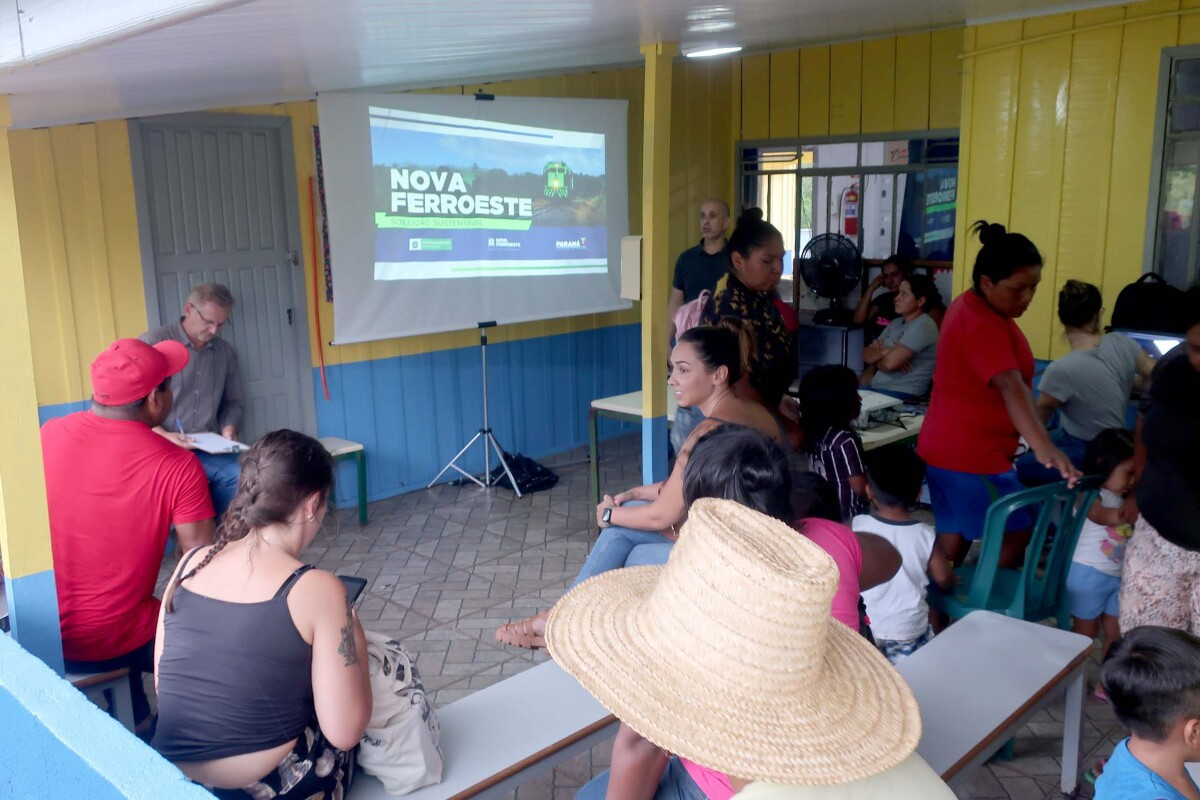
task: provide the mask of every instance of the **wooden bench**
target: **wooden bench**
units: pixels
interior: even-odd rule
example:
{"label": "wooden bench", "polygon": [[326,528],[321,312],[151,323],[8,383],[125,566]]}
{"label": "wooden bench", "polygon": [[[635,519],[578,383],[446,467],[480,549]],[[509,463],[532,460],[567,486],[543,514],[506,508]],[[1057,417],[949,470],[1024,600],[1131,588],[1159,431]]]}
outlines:
{"label": "wooden bench", "polygon": [[[1084,636],[979,610],[967,615],[897,667],[912,688],[922,712],[923,732],[917,751],[949,785],[961,785],[1040,709],[1066,692],[1061,789],[1071,795],[1078,785],[1085,662],[1094,644]],[[445,762],[443,781],[405,796],[414,800],[439,800],[501,796],[571,757],[614,735],[618,722],[573,679],[550,661],[460,700],[438,711]],[[378,780],[359,772],[347,800],[384,800],[388,797]]]}
{"label": "wooden bench", "polygon": [[[618,721],[570,676],[552,662],[546,662],[437,710],[444,761],[443,781],[403,796],[412,800],[437,800],[499,797],[572,757],[615,735]],[[384,800],[390,797],[377,779],[358,771],[347,800]]]}
{"label": "wooden bench", "polygon": [[133,714],[128,667],[101,673],[67,673],[64,678],[82,692],[97,706],[107,707],[110,714],[132,732],[135,726]]}
{"label": "wooden bench", "polygon": [[360,526],[365,526],[368,520],[366,471],[364,446],[360,443],[335,437],[323,437],[318,440],[326,449],[335,462],[352,459],[355,463],[356,471],[358,498],[358,509]]}
{"label": "wooden bench", "polygon": [[1078,785],[1085,663],[1094,645],[1087,637],[1044,625],[1018,620],[988,611],[975,611],[960,619],[911,656],[896,665],[913,690],[921,710],[923,730],[917,753],[951,786],[963,785],[975,770],[999,750],[1041,708],[1066,693],[1061,784],[1064,794],[1074,794]]}

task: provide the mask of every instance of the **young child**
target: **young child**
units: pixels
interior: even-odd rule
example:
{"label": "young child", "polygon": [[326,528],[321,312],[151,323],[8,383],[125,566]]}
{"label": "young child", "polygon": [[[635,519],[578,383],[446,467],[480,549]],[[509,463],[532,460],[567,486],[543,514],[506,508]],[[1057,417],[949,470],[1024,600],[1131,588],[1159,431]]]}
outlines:
{"label": "young child", "polygon": [[1130,730],[1131,736],[1119,742],[1096,782],[1096,800],[1200,800],[1200,788],[1189,778],[1184,762],[1200,761],[1200,639],[1186,632],[1157,626],[1144,626],[1130,630],[1113,644],[1101,670],[1101,679],[1119,721]]}
{"label": "young child", "polygon": [[930,577],[941,587],[948,589],[954,587],[955,577],[948,559],[937,544],[935,531],[931,526],[913,519],[910,513],[920,494],[926,466],[913,451],[904,447],[888,447],[872,453],[867,460],[867,493],[873,512],[854,517],[850,525],[856,533],[873,533],[885,539],[901,554],[901,567],[888,582],[862,592],[876,645],[893,665],[911,654],[933,638],[926,598],[926,587]]}
{"label": "young child", "polygon": [[1122,507],[1134,481],[1133,439],[1130,431],[1114,428],[1102,430],[1087,446],[1083,463],[1084,474],[1102,476],[1104,480],[1099,496],[1090,509],[1082,526],[1066,582],[1074,632],[1093,638],[1103,629],[1103,657],[1119,634],[1119,613],[1118,602],[1125,549],[1132,532],[1131,523],[1122,517]]}
{"label": "young child", "polygon": [[851,426],[861,409],[857,378],[852,369],[839,365],[825,365],[812,368],[801,380],[799,391],[800,424],[803,431],[803,448],[808,456],[811,470],[826,479],[837,491],[843,522],[867,510],[866,481],[861,441]]}

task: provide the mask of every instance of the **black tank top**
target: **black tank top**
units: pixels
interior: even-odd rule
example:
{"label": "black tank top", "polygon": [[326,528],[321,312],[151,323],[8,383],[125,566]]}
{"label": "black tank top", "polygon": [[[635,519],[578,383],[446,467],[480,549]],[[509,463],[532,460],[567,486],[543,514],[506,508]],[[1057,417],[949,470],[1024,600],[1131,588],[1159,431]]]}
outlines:
{"label": "black tank top", "polygon": [[[163,650],[158,669],[158,722],[152,745],[166,758],[175,762],[209,760],[265,750],[293,740],[315,719],[312,691],[311,646],[303,640],[290,615],[286,597],[298,578],[312,567],[307,564],[294,571],[270,600],[256,603],[229,602],[203,596],[177,585],[173,598],[173,612],[165,614]],[[191,553],[180,567],[179,574],[184,572]]]}

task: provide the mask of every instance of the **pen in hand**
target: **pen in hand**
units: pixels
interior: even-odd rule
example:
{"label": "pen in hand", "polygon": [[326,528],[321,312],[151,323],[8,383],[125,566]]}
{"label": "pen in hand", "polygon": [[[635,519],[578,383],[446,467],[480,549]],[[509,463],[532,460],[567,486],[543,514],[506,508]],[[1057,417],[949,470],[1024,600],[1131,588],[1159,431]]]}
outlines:
{"label": "pen in hand", "polygon": [[190,449],[192,448],[186,443],[192,442],[193,438],[187,435],[183,428],[181,420],[177,417],[176,423],[178,432],[180,436],[181,445]]}

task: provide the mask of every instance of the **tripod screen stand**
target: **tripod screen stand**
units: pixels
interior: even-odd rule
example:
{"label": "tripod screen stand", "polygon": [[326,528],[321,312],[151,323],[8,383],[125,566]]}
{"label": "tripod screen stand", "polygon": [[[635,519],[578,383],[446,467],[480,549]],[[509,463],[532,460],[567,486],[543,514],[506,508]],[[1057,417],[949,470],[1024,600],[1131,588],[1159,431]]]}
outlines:
{"label": "tripod screen stand", "polygon": [[[499,477],[493,479],[491,474],[489,445],[494,451],[517,497],[522,497],[521,492],[506,460],[504,453],[490,427],[489,418],[487,359],[487,329],[497,325],[495,321],[477,323],[480,333],[482,377],[482,397],[483,419],[482,427],[442,469],[426,488],[431,488],[448,470],[453,469],[482,488],[490,488],[498,483]],[[483,441],[485,468],[482,481],[465,470],[457,463],[479,439]]]}

